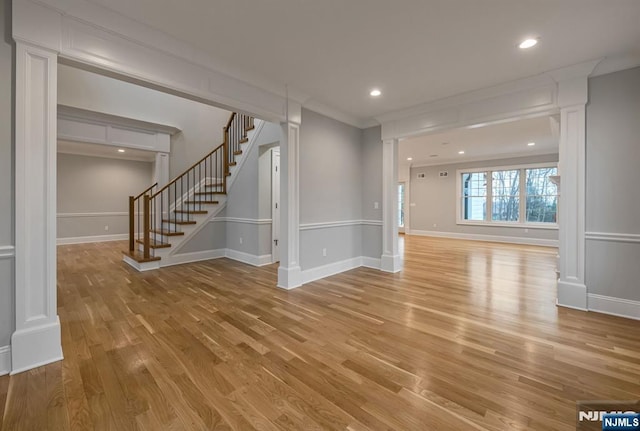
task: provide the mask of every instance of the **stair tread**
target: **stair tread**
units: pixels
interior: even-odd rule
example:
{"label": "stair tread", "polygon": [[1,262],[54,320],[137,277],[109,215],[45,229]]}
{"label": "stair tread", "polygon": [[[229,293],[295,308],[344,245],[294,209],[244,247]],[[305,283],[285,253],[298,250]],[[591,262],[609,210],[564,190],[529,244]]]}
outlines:
{"label": "stair tread", "polygon": [[166,236],[180,236],[184,235],[184,232],[168,231],[170,230],[162,229],[154,229],[156,230],[152,230],[151,232],[159,234]]}
{"label": "stair tread", "polygon": [[196,192],[195,195],[213,195],[219,192],[211,191],[207,191],[205,192]]}
{"label": "stair tread", "polygon": [[140,251],[134,250],[136,251],[131,251],[127,250],[122,253],[130,257],[139,263],[144,263],[148,262],[157,261],[161,259],[160,257],[151,256],[147,258],[144,257],[144,253]]}
{"label": "stair tread", "polygon": [[[171,247],[171,243],[166,243],[152,239],[150,239],[150,248],[167,248]],[[136,242],[140,244],[144,244],[144,240],[137,240]]]}
{"label": "stair tread", "polygon": [[255,126],[250,126],[246,128],[245,127],[245,131],[250,131],[255,129]]}
{"label": "stair tread", "polygon": [[185,201],[185,204],[219,204],[219,201]]}
{"label": "stair tread", "polygon": [[242,144],[246,143],[250,140],[247,138],[243,138],[239,140],[239,143]]}
{"label": "stair tread", "polygon": [[231,162],[230,161],[229,166],[236,166],[237,164],[237,162]]}
{"label": "stair tread", "polygon": [[235,155],[239,155],[243,154],[243,151],[241,150],[237,150],[239,151],[234,151],[233,155],[234,154]]}
{"label": "stair tread", "polygon": [[175,210],[174,213],[183,214],[206,214],[209,212],[205,210]]}
{"label": "stair tread", "polygon": [[168,219],[163,219],[162,222],[173,223],[173,224],[184,225],[192,225],[198,223],[194,220],[188,220]]}

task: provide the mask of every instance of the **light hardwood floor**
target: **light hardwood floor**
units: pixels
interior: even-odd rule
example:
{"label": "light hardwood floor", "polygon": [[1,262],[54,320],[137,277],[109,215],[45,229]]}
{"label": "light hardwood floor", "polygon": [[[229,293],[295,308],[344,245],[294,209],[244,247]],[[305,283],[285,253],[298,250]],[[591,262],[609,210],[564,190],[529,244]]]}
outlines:
{"label": "light hardwood floor", "polygon": [[122,242],[59,247],[59,313],[62,324],[64,361],[0,380],[0,414],[3,431],[34,430],[252,430],[372,429],[419,430],[575,430],[576,399],[640,399],[640,322],[555,307],[554,249],[415,237],[404,238],[405,270],[396,275],[363,268],[318,281],[291,292],[275,289],[276,266],[256,268],[225,259],[173,267],[139,274],[121,262]]}

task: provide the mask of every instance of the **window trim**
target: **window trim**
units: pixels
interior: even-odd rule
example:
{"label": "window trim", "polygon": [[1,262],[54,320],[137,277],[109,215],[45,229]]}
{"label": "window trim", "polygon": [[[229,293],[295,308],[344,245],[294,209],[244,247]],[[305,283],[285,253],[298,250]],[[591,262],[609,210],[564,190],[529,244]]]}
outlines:
{"label": "window trim", "polygon": [[[548,168],[558,168],[558,162],[549,162],[545,163],[539,163],[485,167],[481,167],[456,170],[456,225],[506,227],[515,228],[537,229],[558,230],[558,223],[526,222],[526,187],[525,189],[526,179],[525,169]],[[519,220],[514,222],[492,221],[492,201],[493,197],[492,188],[492,171],[506,171],[508,170],[520,170],[519,199]],[[486,215],[487,219],[480,221],[467,220],[462,217],[462,173],[477,173],[479,172],[486,172],[489,183],[487,185],[486,196],[487,208]]]}

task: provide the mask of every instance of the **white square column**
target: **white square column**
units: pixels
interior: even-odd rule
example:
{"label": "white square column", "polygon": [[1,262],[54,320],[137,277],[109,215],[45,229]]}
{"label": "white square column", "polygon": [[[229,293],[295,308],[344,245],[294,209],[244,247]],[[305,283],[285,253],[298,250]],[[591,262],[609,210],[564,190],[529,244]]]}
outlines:
{"label": "white square column", "polygon": [[299,198],[299,160],[301,113],[301,106],[288,101],[288,121],[281,123],[280,159],[281,163],[280,188],[281,219],[280,224],[280,265],[278,269],[278,279],[277,286],[284,289],[292,289],[302,285],[300,258],[300,236],[299,229],[300,221]]}
{"label": "white square column", "polygon": [[15,187],[16,213],[15,280],[16,284],[15,303],[15,331],[12,336],[12,374],[17,373],[62,359],[60,324],[57,313],[56,269],[56,207],[57,53],[52,51],[17,42],[16,47],[16,97]]}
{"label": "white square column", "polygon": [[560,258],[557,305],[587,310],[587,289],[585,281],[585,240],[586,194],[585,190],[586,178],[586,111],[585,106],[588,100],[588,85],[587,72],[581,76],[560,80],[558,84],[558,104],[561,111],[559,153],[559,173],[561,180],[559,203],[559,254]]}
{"label": "white square column", "polygon": [[398,139],[385,139],[382,144],[383,146],[383,196],[382,200],[383,210],[383,253],[381,257],[381,270],[393,273],[401,271],[402,267],[401,257],[398,250]]}

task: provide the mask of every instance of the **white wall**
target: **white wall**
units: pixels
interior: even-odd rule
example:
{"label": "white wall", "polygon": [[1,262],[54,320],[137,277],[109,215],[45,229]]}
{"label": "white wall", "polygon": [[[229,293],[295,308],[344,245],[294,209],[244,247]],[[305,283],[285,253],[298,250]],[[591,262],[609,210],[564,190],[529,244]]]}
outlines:
{"label": "white wall", "polygon": [[128,197],[137,195],[150,184],[152,177],[152,163],[147,162],[66,154],[59,153],[57,163],[58,174],[57,185],[57,239],[72,238],[82,242],[82,237],[108,236],[128,234]]}
{"label": "white wall", "polygon": [[[587,207],[586,282],[589,295],[594,294],[634,301],[640,301],[640,207],[640,101],[640,67],[589,79],[589,102],[587,106],[586,190],[587,196]],[[637,302],[626,314],[634,313],[640,319],[640,306]],[[589,297],[590,309],[594,305]]]}
{"label": "white wall", "polygon": [[[11,0],[1,0],[0,5],[0,78],[0,132],[0,203],[0,260],[0,348],[9,345],[14,326],[14,268],[13,247],[15,243],[13,213],[14,215],[14,182],[13,178],[14,162],[14,138],[13,134],[14,108],[12,85],[15,81],[13,59],[13,44],[11,40]],[[3,373],[2,355],[0,352],[0,374]]]}
{"label": "white wall", "polygon": [[[551,162],[558,163],[558,154],[540,156],[472,162],[434,166],[410,168],[410,195],[405,210],[410,211],[410,231],[425,231],[432,232],[477,235],[489,235],[493,237],[512,237],[551,240],[558,240],[558,229],[528,229],[527,233],[523,227],[509,227],[457,225],[456,220],[457,182],[456,173],[457,169],[467,169]],[[439,171],[448,171],[448,177],[444,178],[439,177]],[[418,173],[425,173],[426,177],[422,179],[417,179]]]}
{"label": "white wall", "polygon": [[170,174],[171,179],[180,174],[194,163],[223,142],[222,128],[226,125],[231,113],[221,109],[161,92],[61,64],[59,68],[58,99],[59,104],[66,105],[175,127],[183,131],[171,137]]}

